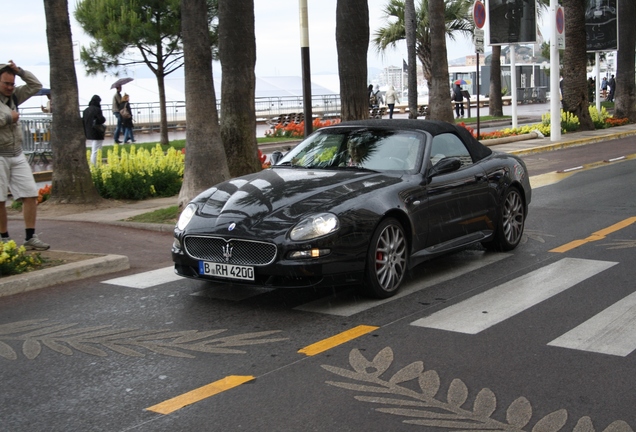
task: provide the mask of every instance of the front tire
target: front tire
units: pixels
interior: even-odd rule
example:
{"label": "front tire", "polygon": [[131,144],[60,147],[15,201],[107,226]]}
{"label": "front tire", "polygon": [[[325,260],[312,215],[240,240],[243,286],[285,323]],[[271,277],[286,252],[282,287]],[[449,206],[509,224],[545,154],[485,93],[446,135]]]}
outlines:
{"label": "front tire", "polygon": [[493,240],[483,244],[487,249],[499,251],[509,251],[515,248],[521,240],[523,234],[526,218],[524,201],[518,189],[511,187],[506,192],[500,208],[500,216],[495,234]]}
{"label": "front tire", "polygon": [[404,230],[399,221],[393,218],[387,218],[380,223],[372,237],[366,260],[364,287],[364,292],[370,296],[381,299],[391,297],[397,293],[408,267],[408,245]]}

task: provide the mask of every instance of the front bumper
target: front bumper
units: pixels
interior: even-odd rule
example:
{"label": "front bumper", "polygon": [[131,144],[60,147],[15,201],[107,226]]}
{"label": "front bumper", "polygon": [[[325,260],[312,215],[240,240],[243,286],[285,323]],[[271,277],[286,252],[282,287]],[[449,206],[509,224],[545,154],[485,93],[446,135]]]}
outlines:
{"label": "front bumper", "polygon": [[356,258],[339,256],[336,254],[318,259],[296,260],[279,260],[265,266],[254,266],[255,281],[247,281],[203,275],[199,274],[199,260],[190,257],[181,250],[173,248],[172,253],[172,258],[175,265],[175,273],[181,276],[206,281],[212,281],[223,284],[291,288],[298,288],[318,286],[329,286],[359,283],[362,279],[364,268],[364,254]]}

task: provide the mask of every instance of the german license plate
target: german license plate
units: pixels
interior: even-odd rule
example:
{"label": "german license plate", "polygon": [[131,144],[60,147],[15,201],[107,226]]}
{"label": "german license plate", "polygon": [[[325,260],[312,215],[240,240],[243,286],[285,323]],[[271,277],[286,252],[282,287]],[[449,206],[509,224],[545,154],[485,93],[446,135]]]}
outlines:
{"label": "german license plate", "polygon": [[253,267],[249,266],[232,265],[232,264],[199,261],[199,274],[203,275],[227,278],[232,279],[245,280],[254,281],[254,271]]}

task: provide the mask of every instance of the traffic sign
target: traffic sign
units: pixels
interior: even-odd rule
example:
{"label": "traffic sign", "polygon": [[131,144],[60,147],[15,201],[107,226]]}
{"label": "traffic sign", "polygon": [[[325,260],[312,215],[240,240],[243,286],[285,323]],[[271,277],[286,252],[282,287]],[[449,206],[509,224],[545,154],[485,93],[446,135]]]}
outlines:
{"label": "traffic sign", "polygon": [[562,7],[558,7],[556,13],[556,23],[557,33],[562,34],[564,30],[564,14],[563,9]]}
{"label": "traffic sign", "polygon": [[564,12],[563,8],[559,6],[556,10],[556,31],[557,29],[556,40],[557,48],[561,50],[565,49],[565,27]]}
{"label": "traffic sign", "polygon": [[479,0],[476,0],[473,7],[473,17],[475,25],[478,29],[482,29],[484,27],[486,19],[486,12],[485,7],[483,2]]}
{"label": "traffic sign", "polygon": [[475,53],[478,54],[484,54],[484,33],[485,33],[483,29],[476,28],[474,32],[474,39],[473,39],[475,47]]}

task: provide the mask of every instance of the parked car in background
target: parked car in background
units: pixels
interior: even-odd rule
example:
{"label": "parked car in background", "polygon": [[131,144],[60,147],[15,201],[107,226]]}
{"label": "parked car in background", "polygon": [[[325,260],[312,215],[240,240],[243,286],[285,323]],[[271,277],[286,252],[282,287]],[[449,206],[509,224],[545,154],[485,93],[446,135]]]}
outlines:
{"label": "parked car in background", "polygon": [[218,184],[197,196],[184,210],[176,226],[172,253],[176,274],[217,283],[297,288],[318,285],[356,284],[368,295],[379,298],[390,297],[396,293],[409,269],[427,260],[480,242],[489,249],[510,251],[521,241],[531,196],[528,172],[523,161],[516,156],[495,152],[480,143],[464,128],[443,122],[422,120],[367,120],[342,123],[319,129],[285,155],[274,154],[272,168]]}

